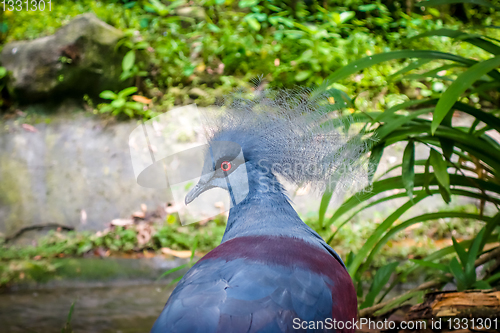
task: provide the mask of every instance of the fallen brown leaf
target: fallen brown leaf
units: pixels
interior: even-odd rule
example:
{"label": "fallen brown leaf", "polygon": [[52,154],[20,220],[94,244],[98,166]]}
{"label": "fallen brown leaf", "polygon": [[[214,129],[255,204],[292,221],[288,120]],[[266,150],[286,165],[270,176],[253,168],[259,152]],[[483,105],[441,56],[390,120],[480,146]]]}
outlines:
{"label": "fallen brown leaf", "polygon": [[151,103],[152,100],[140,95],[133,95],[132,98],[135,101],[140,103],[147,104]]}
{"label": "fallen brown leaf", "polygon": [[169,255],[180,258],[186,259],[191,257],[191,251],[186,251],[188,250],[182,251],[178,251],[170,249],[170,248],[165,247],[161,249],[161,252],[164,254]]}
{"label": "fallen brown leaf", "polygon": [[144,245],[150,241],[153,233],[153,230],[149,224],[145,223],[140,223],[142,224],[137,225],[136,229],[137,233],[137,241],[140,246]]}
{"label": "fallen brown leaf", "polygon": [[111,224],[115,226],[124,226],[131,225],[133,224],[133,220],[131,219],[115,219],[111,221]]}
{"label": "fallen brown leaf", "polygon": [[21,125],[23,129],[29,132],[36,133],[37,131],[37,130],[34,126],[27,124],[23,124]]}
{"label": "fallen brown leaf", "polygon": [[142,211],[137,211],[139,212],[134,212],[132,215],[133,218],[137,218],[144,219],[145,217],[145,213]]}

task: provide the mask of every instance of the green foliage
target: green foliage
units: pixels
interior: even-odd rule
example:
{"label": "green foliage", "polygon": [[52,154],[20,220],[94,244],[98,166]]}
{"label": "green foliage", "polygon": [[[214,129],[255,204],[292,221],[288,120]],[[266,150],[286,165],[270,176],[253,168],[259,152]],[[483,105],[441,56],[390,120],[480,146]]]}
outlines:
{"label": "green foliage", "polygon": [[374,277],[372,283],[363,303],[360,306],[361,309],[374,305],[375,299],[380,293],[384,287],[388,282],[392,274],[395,270],[399,263],[398,262],[394,262],[384,266],[377,270],[377,272]]}
{"label": "green foliage", "polygon": [[39,260],[13,259],[15,260],[4,261],[0,261],[0,287],[6,286],[15,282],[20,282],[28,280],[31,280],[39,282],[46,282],[56,271],[57,265],[53,264],[46,260]]}
{"label": "green foliage", "polygon": [[65,324],[65,325],[61,331],[61,333],[72,333],[74,332],[71,326],[71,319],[73,314],[74,308],[76,301],[74,301],[71,305],[68,313],[67,320]]}
{"label": "green foliage", "polygon": [[[23,39],[31,39],[52,33],[76,15],[91,11],[106,22],[124,31],[125,37],[117,46],[125,48],[126,55],[122,63],[122,80],[136,78],[135,84],[143,96],[157,97],[158,107],[168,108],[176,104],[198,103],[204,105],[213,103],[215,99],[231,91],[236,87],[246,87],[250,79],[266,72],[266,81],[272,85],[290,87],[299,84],[309,86],[319,85],[336,69],[363,56],[385,51],[424,46],[444,51],[453,47],[451,41],[427,39],[418,41],[404,38],[439,29],[446,23],[451,27],[460,26],[459,22],[447,13],[448,9],[437,13],[427,6],[424,12],[420,7],[407,7],[406,2],[391,2],[355,0],[346,2],[326,1],[320,5],[315,0],[310,3],[297,2],[292,6],[287,2],[273,0],[246,1],[198,0],[188,3],[184,1],[99,1],[83,0],[54,6],[51,15],[40,15],[34,12],[5,13],[6,30],[3,36],[5,42]],[[354,80],[338,87],[351,95],[361,94],[357,99],[368,106],[383,108],[385,104],[404,97],[402,90],[413,89],[414,82],[387,80],[386,73],[399,69],[406,64],[396,63],[382,63],[372,67]],[[473,46],[455,48],[459,54],[477,58],[482,55]],[[420,86],[423,95],[434,95],[434,90]],[[491,24],[492,16],[485,13],[483,25]]]}
{"label": "green foliage", "polygon": [[138,52],[142,58],[147,59],[146,53],[142,51],[150,47],[150,45],[146,42],[143,39],[140,35],[137,35],[136,31],[132,29],[125,30],[125,37],[123,38],[117,43],[116,48],[123,46],[129,49],[129,50],[125,55],[122,61],[122,73],[120,77],[122,81],[139,76],[140,77],[144,77],[148,75],[146,71],[138,69],[146,67],[146,62],[143,60],[136,62]]}
{"label": "green foliage", "polygon": [[173,215],[169,215],[163,224],[159,223],[158,228],[151,227],[148,242],[140,241],[142,230],[135,225],[117,226],[96,233],[84,232],[71,232],[65,233],[51,232],[37,240],[36,246],[19,246],[0,243],[0,287],[14,283],[29,280],[43,282],[54,276],[57,266],[51,263],[50,259],[64,257],[78,257],[94,253],[110,255],[121,253],[140,253],[144,251],[158,251],[165,247],[178,251],[185,250],[192,250],[190,265],[194,263],[194,248],[198,251],[207,252],[219,245],[225,229],[225,221],[223,217],[218,217],[203,226],[195,224],[179,227],[179,223]]}
{"label": "green foliage", "polygon": [[[422,260],[410,260],[413,262],[421,266],[427,267],[432,269],[436,269],[444,273],[451,273],[456,281],[457,289],[461,291],[468,289],[491,289],[491,286],[487,280],[477,280],[476,268],[474,264],[481,250],[480,246],[484,236],[485,230],[484,227],[471,243],[468,251],[452,237],[453,243],[453,247],[460,261],[460,263],[455,256],[448,265]],[[443,280],[447,280],[445,276]]]}
{"label": "green foliage", "polygon": [[160,228],[152,233],[150,241],[145,244],[138,243],[138,231],[135,226],[122,227],[118,226],[93,234],[86,232],[69,232],[65,234],[51,232],[38,240],[36,246],[27,246],[21,247],[3,244],[0,253],[0,261],[17,260],[47,259],[62,256],[79,256],[100,248],[114,252],[127,252],[147,249],[156,250],[166,246],[175,250],[186,250],[191,249],[194,237],[198,239],[197,243],[199,251],[207,251],[212,249],[220,243],[225,228],[223,219],[216,219],[203,228],[197,225],[190,225],[179,228],[175,219],[169,218]]}
{"label": "green foliage", "polygon": [[410,140],[407,145],[403,155],[402,168],[402,180],[409,197],[413,198],[414,177],[415,155],[414,141]]}
{"label": "green foliage", "polygon": [[[196,236],[193,241],[193,243],[191,247],[191,254],[189,262],[186,264],[184,264],[168,270],[162,274],[158,277],[157,281],[163,278],[164,277],[176,272],[182,269],[186,268],[188,269],[192,267],[196,262],[194,259],[198,243],[198,239]],[[168,285],[172,285],[176,283],[181,280],[183,276],[179,276],[171,281]]]}
{"label": "green foliage", "polygon": [[0,66],[0,107],[3,106],[4,103],[3,98],[1,94],[5,86],[5,79],[4,79],[7,75],[7,71],[5,67]]}
{"label": "green foliage", "polygon": [[[417,223],[433,221],[437,218],[450,217],[473,218],[487,223],[476,238],[471,241],[459,243],[454,240],[454,245],[431,254],[424,260],[414,260],[412,268],[400,273],[389,289],[419,267],[433,268],[452,274],[459,290],[488,287],[488,279],[477,281],[474,262],[482,252],[485,243],[497,241],[499,236],[497,228],[500,223],[500,214],[498,210],[500,190],[500,144],[492,137],[500,135],[500,75],[499,46],[496,40],[490,36],[441,29],[424,34],[419,37],[440,36],[452,38],[460,45],[471,44],[485,52],[483,56],[474,59],[447,52],[428,50],[405,50],[382,53],[360,59],[332,73],[329,78],[336,81],[383,62],[399,59],[419,59],[392,75],[430,83],[437,88],[432,94],[434,98],[428,98],[400,103],[388,108],[383,112],[370,112],[358,113],[355,118],[362,123],[368,123],[365,127],[378,141],[373,145],[369,164],[376,169],[385,148],[401,142],[408,142],[403,155],[402,164],[385,171],[371,184],[371,191],[367,188],[348,198],[324,225],[336,231],[328,238],[329,243],[339,231],[360,212],[377,204],[408,196],[408,200],[382,221],[348,264],[348,270],[357,284],[361,283],[363,274],[367,273],[376,255],[396,234]],[[480,205],[480,214],[465,214],[452,209],[440,212],[422,214],[418,212],[419,202],[439,194],[445,203],[450,203],[455,196],[476,200]],[[471,126],[457,126],[451,121],[454,111],[459,111],[471,119]],[[415,160],[415,150],[419,146],[429,152],[425,160]],[[373,287],[362,306],[371,306],[375,298],[373,294],[381,289]],[[325,206],[332,194],[326,193],[320,207],[320,219],[324,219]],[[435,261],[453,253],[459,256],[445,265]],[[401,167],[401,175],[388,178],[388,173]],[[402,215],[412,210],[416,216],[405,220]],[[468,252],[464,249],[465,244],[470,244]],[[404,193],[393,194],[395,189]],[[491,207],[490,211],[485,210],[485,205]],[[432,113],[432,120],[427,116]],[[418,74],[411,73],[420,70]]]}
{"label": "green foliage", "polygon": [[108,90],[101,92],[99,96],[104,99],[111,100],[111,103],[103,103],[98,105],[98,109],[100,113],[110,113],[114,116],[118,116],[123,114],[131,118],[138,116],[143,116],[145,112],[144,108],[144,104],[131,100],[130,96],[139,90],[135,87],[130,87],[124,89],[117,93]]}

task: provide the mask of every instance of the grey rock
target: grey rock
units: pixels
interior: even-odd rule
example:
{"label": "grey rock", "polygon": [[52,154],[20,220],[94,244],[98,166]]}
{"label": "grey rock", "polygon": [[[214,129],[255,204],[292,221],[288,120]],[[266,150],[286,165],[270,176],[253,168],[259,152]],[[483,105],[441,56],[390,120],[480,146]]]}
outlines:
{"label": "grey rock", "polygon": [[24,119],[0,121],[0,231],[8,236],[25,226],[54,223],[72,226],[79,230],[101,230],[107,227],[113,219],[130,217],[132,213],[140,210],[143,203],[147,206],[150,213],[170,200],[164,190],[139,187],[135,179],[128,144],[129,133],[138,125],[136,121],[110,123],[81,111],[80,107],[68,99],[56,109],[39,105],[33,105],[22,109],[29,114],[47,114],[33,119],[32,124],[36,131],[28,131],[23,128]]}
{"label": "grey rock", "polygon": [[85,93],[95,95],[106,89],[116,90],[127,84],[119,80],[123,55],[114,51],[117,41],[124,36],[121,31],[101,21],[93,13],[87,13],[76,17],[67,25],[59,29],[55,34],[30,41],[19,41],[6,44],[0,55],[0,62],[10,73],[10,79],[7,86],[10,92],[21,102],[28,102],[49,99],[61,99],[68,96],[77,96]]}

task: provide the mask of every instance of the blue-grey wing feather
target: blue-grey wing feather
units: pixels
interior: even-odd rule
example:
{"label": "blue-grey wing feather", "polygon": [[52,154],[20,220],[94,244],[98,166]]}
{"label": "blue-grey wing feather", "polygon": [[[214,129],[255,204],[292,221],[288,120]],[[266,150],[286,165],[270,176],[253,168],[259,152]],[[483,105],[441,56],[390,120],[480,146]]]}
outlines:
{"label": "blue-grey wing feather", "polygon": [[151,333],[182,332],[197,332],[201,326],[205,332],[301,332],[290,327],[293,319],[298,317],[302,320],[324,320],[332,314],[332,299],[328,278],[300,268],[289,268],[281,266],[266,265],[242,259],[228,261],[217,259],[202,261],[193,267],[179,283],[153,328]]}

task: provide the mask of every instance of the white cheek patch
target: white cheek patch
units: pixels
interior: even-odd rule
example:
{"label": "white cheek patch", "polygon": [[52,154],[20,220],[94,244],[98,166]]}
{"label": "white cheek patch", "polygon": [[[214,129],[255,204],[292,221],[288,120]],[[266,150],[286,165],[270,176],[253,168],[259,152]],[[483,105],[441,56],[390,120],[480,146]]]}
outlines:
{"label": "white cheek patch", "polygon": [[230,184],[231,190],[230,194],[231,196],[231,207],[238,204],[246,198],[249,192],[248,175],[246,167],[246,163],[242,163],[244,164],[239,165],[235,171],[228,175],[225,179]]}

